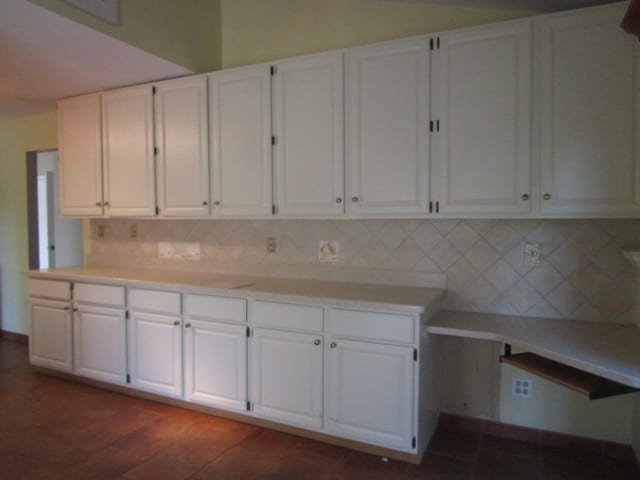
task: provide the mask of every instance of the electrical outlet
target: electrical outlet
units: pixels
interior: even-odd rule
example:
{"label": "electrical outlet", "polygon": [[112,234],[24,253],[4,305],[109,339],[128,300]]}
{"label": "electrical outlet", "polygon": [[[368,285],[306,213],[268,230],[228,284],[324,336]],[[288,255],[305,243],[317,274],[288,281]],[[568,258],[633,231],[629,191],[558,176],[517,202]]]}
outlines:
{"label": "electrical outlet", "polygon": [[530,399],[532,394],[532,380],[526,379],[512,378],[512,397]]}
{"label": "electrical outlet", "polygon": [[337,262],[339,258],[339,242],[336,240],[327,241],[329,240],[320,240],[319,243],[318,258],[320,262]]}
{"label": "electrical outlet", "polygon": [[98,238],[104,238],[105,236],[105,225],[103,224],[99,224],[97,227],[97,234]]}
{"label": "electrical outlet", "polygon": [[138,234],[137,224],[131,224],[130,227],[130,237],[134,239],[137,238]]}
{"label": "electrical outlet", "polygon": [[536,267],[540,266],[541,261],[541,257],[540,244],[534,243],[526,243],[524,251],[524,265],[528,267]]}
{"label": "electrical outlet", "polygon": [[268,254],[269,253],[275,253],[276,251],[276,241],[274,237],[267,237],[266,242],[266,246]]}

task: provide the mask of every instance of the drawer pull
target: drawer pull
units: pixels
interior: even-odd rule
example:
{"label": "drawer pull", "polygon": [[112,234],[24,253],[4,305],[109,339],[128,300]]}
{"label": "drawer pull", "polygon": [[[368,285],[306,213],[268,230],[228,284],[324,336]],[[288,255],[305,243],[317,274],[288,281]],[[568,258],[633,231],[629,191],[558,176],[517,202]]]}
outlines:
{"label": "drawer pull", "polygon": [[335,349],[337,346],[338,345],[334,342],[333,341],[330,345],[330,348]]}
{"label": "drawer pull", "polygon": [[180,321],[177,320],[173,322],[174,326],[178,326],[180,325]]}
{"label": "drawer pull", "polygon": [[314,346],[315,345],[317,346],[321,344],[321,340],[320,339],[316,339],[314,342]]}
{"label": "drawer pull", "polygon": [[185,326],[185,328],[190,328],[191,326],[191,324],[190,323],[186,323]]}

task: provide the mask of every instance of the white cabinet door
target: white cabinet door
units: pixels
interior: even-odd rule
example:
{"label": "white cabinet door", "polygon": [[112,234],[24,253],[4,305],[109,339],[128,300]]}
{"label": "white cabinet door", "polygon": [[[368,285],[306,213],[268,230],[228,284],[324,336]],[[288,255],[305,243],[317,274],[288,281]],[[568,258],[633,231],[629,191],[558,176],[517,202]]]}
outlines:
{"label": "white cabinet door", "polygon": [[341,216],[344,212],[344,155],[343,52],[333,52],[278,63],[274,83],[274,99],[277,143],[275,147],[275,165],[278,214],[282,216]]}
{"label": "white cabinet door", "polygon": [[246,411],[247,393],[247,343],[246,326],[232,325],[215,322],[187,318],[184,333],[185,369],[185,400],[237,411]]}
{"label": "white cabinet door", "polygon": [[169,217],[184,216],[207,216],[209,212],[209,170],[207,77],[194,77],[167,81],[158,84],[155,99],[155,119],[158,168],[158,200],[161,216]]}
{"label": "white cabinet door", "polygon": [[101,101],[99,93],[58,101],[58,133],[59,151],[60,203],[62,215],[77,216],[101,216],[103,212],[102,154]]}
{"label": "white cabinet door", "polygon": [[343,340],[339,339],[332,339],[328,351],[329,378],[328,383],[328,429],[330,433],[360,441],[405,451],[413,451],[414,421],[414,361],[412,348]]}
{"label": "white cabinet door", "polygon": [[381,214],[424,214],[428,212],[429,187],[428,182],[429,156],[429,98],[430,78],[428,39],[411,39],[351,49],[347,54],[347,174],[347,212],[354,215]]}
{"label": "white cabinet door", "polygon": [[155,216],[156,201],[155,190],[153,110],[152,88],[148,86],[138,86],[104,93],[102,98],[104,179],[105,189],[105,213],[110,216]]}
{"label": "white cabinet door", "polygon": [[440,37],[440,49],[437,54],[438,95],[433,102],[438,104],[439,132],[437,136],[437,160],[434,164],[435,182],[433,196],[437,203],[437,212],[448,214],[521,214],[530,212],[531,181],[532,25],[530,21],[453,32]]}
{"label": "white cabinet door", "polygon": [[87,377],[118,384],[126,384],[127,367],[125,309],[106,308],[87,306],[79,306],[74,315],[74,373]]}
{"label": "white cabinet door", "polygon": [[128,326],[128,354],[131,386],[139,389],[174,397],[182,397],[182,331],[180,317],[131,311],[131,316]]}
{"label": "white cabinet door", "polygon": [[640,212],[640,49],[637,39],[618,28],[626,5],[617,5],[552,17],[538,21],[537,31],[541,77],[540,115],[541,143],[541,212],[545,215],[589,216],[614,215],[637,217]]}
{"label": "white cabinet door", "polygon": [[322,428],[323,412],[322,404],[323,396],[323,348],[321,335],[302,334],[255,328],[250,339],[251,373],[251,396],[254,414],[259,417],[286,423],[305,428],[318,429]]}
{"label": "white cabinet door", "polygon": [[29,338],[30,362],[35,365],[68,372],[73,371],[72,327],[72,321],[69,303],[37,299],[33,299],[30,304],[31,330]]}
{"label": "white cabinet door", "polygon": [[272,207],[271,122],[271,79],[269,66],[257,66],[213,74],[209,76],[210,126],[212,168],[211,184],[213,208],[212,212],[214,216],[250,216],[271,215]]}

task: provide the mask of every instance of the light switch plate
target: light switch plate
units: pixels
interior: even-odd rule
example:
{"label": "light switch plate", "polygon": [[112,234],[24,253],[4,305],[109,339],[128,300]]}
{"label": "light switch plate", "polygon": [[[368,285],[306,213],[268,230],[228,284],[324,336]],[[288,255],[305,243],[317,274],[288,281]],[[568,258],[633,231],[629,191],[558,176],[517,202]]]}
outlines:
{"label": "light switch plate", "polygon": [[540,244],[534,243],[526,243],[524,251],[524,265],[528,267],[536,267],[540,266],[541,260],[541,253]]}
{"label": "light switch plate", "polygon": [[318,257],[320,262],[337,262],[339,259],[339,242],[336,240],[319,240],[319,246]]}

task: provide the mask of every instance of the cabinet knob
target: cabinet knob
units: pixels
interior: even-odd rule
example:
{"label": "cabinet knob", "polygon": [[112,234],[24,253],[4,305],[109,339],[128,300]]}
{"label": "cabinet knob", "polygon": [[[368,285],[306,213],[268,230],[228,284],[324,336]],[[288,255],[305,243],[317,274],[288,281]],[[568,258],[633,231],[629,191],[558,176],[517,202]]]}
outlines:
{"label": "cabinet knob", "polygon": [[359,199],[357,196],[353,196],[355,197],[352,197],[352,202],[356,203],[357,201],[358,203]]}
{"label": "cabinet knob", "polygon": [[185,328],[190,328],[191,326],[191,324],[190,323],[186,323],[185,326]]}
{"label": "cabinet knob", "polygon": [[330,345],[330,348],[335,349],[337,346],[338,345],[334,342],[333,341]]}
{"label": "cabinet knob", "polygon": [[213,205],[216,206],[220,206],[220,201],[214,201]]}
{"label": "cabinet knob", "polygon": [[314,342],[314,346],[315,345],[317,346],[321,344],[321,340],[320,339],[316,339]]}
{"label": "cabinet knob", "polygon": [[109,206],[109,201],[105,201],[104,204],[105,207]]}
{"label": "cabinet knob", "polygon": [[207,206],[208,204],[208,203],[206,200],[202,202],[203,207],[204,206]]}
{"label": "cabinet knob", "polygon": [[64,309],[65,311],[69,311],[70,309],[70,307],[69,306],[65,306]]}
{"label": "cabinet knob", "polygon": [[336,202],[337,204],[341,204],[342,202],[342,198],[338,198],[340,197],[336,198]]}
{"label": "cabinet knob", "polygon": [[523,201],[525,201],[529,199],[529,195],[527,194],[523,194],[522,197],[521,197]]}
{"label": "cabinet knob", "polygon": [[100,202],[96,202],[96,206],[99,207],[103,206],[102,205],[102,203]]}
{"label": "cabinet knob", "polygon": [[546,193],[543,195],[543,199],[546,200],[550,200],[551,198],[551,194],[547,193]]}
{"label": "cabinet knob", "polygon": [[73,308],[73,312],[77,312],[78,310],[78,308]]}
{"label": "cabinet knob", "polygon": [[175,322],[174,320],[174,326],[178,326],[180,325],[180,321],[176,320]]}

